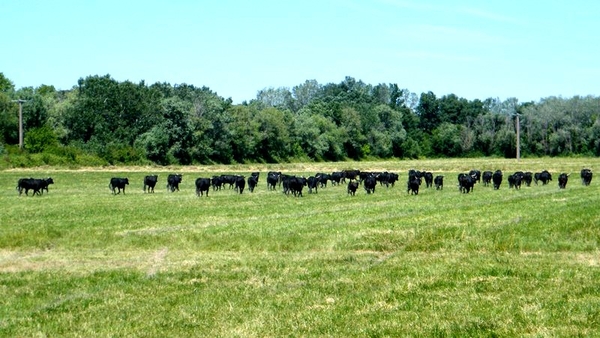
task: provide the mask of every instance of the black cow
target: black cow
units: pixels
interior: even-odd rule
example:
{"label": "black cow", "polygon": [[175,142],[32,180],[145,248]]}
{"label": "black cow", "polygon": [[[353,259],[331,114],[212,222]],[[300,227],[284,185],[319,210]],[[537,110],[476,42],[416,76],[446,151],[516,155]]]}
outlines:
{"label": "black cow", "polygon": [[[112,192],[115,195],[120,193],[122,188],[124,195],[125,193],[125,186],[130,184],[129,183],[128,178],[111,178],[109,185],[109,188]],[[116,194],[115,190],[117,190]]]}
{"label": "black cow", "polygon": [[303,187],[307,185],[307,179],[303,177],[299,177],[292,176],[284,178],[287,182],[288,187],[288,191],[291,191],[294,196],[299,197],[303,197],[302,193]]}
{"label": "black cow", "polygon": [[290,187],[290,183],[292,179],[296,179],[294,175],[282,174],[280,178],[281,186],[282,184],[282,189],[284,194],[288,194],[292,191]]}
{"label": "black cow", "polygon": [[41,183],[41,186],[40,193],[43,194],[43,190],[46,190],[47,194],[49,192],[48,188],[50,184],[54,184],[54,182],[52,178],[50,177],[44,179],[41,179],[40,185]]}
{"label": "black cow", "polygon": [[542,172],[534,174],[534,179],[536,186],[539,180],[540,181],[541,181],[543,185],[545,185],[550,181],[552,181],[552,176],[547,170],[543,170]]}
{"label": "black cow", "polygon": [[330,180],[331,176],[329,174],[323,173],[318,173],[314,176],[316,177],[321,188],[326,188],[327,186],[327,181]]}
{"label": "black cow", "polygon": [[332,172],[332,174],[330,176],[330,180],[332,185],[339,185],[341,181],[343,178],[343,172]]}
{"label": "black cow", "polygon": [[524,182],[528,188],[529,187],[531,186],[532,179],[532,175],[534,175],[530,172],[526,172],[522,174],[522,182]]}
{"label": "black cow", "polygon": [[370,194],[375,192],[375,188],[377,184],[377,182],[375,176],[371,175],[370,175],[366,177],[363,182],[365,190],[366,190],[367,194]]}
{"label": "black cow", "polygon": [[51,177],[47,177],[49,178],[41,179],[42,183],[41,181],[42,186],[40,190],[41,194],[43,194],[43,190],[46,190],[47,194],[49,192],[48,188],[50,184],[54,184],[54,182],[52,178]]}
{"label": "black cow", "polygon": [[390,173],[389,173],[386,171],[384,172],[371,173],[373,174],[377,182],[379,182],[380,185],[385,185],[387,189],[388,186],[389,188],[390,182]]}
{"label": "black cow", "polygon": [[158,176],[159,175],[149,175],[144,177],[144,185],[143,189],[145,193],[147,191],[149,194],[150,192],[154,193],[154,189],[157,182]]}
{"label": "black cow", "polygon": [[267,176],[267,186],[268,190],[275,190],[277,185],[280,180],[281,176],[281,173],[279,172],[269,172]]}
{"label": "black cow", "polygon": [[481,181],[481,172],[482,171],[473,169],[469,173],[469,177],[470,175],[473,179],[473,184],[477,183]]}
{"label": "black cow", "polygon": [[422,172],[412,169],[411,169],[408,171],[408,175],[409,181],[414,178],[418,179],[419,183],[419,185],[421,185],[423,176]]}
{"label": "black cow", "polygon": [[429,188],[433,186],[433,178],[434,178],[432,173],[430,172],[423,172],[423,174],[422,174],[426,184],[426,188]]}
{"label": "black cow", "polygon": [[258,176],[250,175],[247,180],[248,186],[249,189],[251,193],[253,192],[258,183]]}
{"label": "black cow", "polygon": [[238,175],[222,175],[220,176],[222,183],[222,185],[229,184],[229,188],[231,189],[234,188],[239,177]]}
{"label": "black cow", "polygon": [[49,184],[55,184],[52,178],[49,177],[44,179],[24,178],[19,179],[17,185],[16,189],[19,191],[19,195],[21,195],[24,189],[27,196],[29,190],[33,190],[33,195],[39,195],[43,194],[44,188],[47,192]]}
{"label": "black cow", "polygon": [[501,170],[496,170],[493,175],[492,178],[494,190],[498,190],[500,187],[503,179],[503,175]]}
{"label": "black cow", "polygon": [[205,192],[207,197],[210,189],[211,183],[211,179],[209,178],[197,178],[195,182],[196,190],[196,195],[200,197],[201,195],[202,197],[204,192]]}
{"label": "black cow", "polygon": [[398,181],[399,177],[400,176],[396,173],[390,173],[389,176],[389,182],[392,187],[394,187],[395,182]]}
{"label": "black cow", "polygon": [[363,182],[367,177],[372,176],[377,180],[377,175],[378,177],[379,173],[369,172],[363,172],[365,171],[361,172],[360,173],[358,176],[359,180],[359,184]]}
{"label": "black cow", "polygon": [[182,181],[182,174],[169,174],[167,180],[167,184],[166,186],[168,191],[174,192],[175,190],[179,191],[179,185]]}
{"label": "black cow", "polygon": [[593,174],[591,170],[589,169],[582,169],[581,172],[581,176],[582,184],[585,186],[589,186],[591,183],[593,176]]}
{"label": "black cow", "polygon": [[440,175],[439,175],[435,177],[434,182],[437,191],[438,190],[443,190],[443,180],[444,176]]}
{"label": "black cow", "polygon": [[223,181],[221,176],[214,175],[212,178],[211,183],[214,192],[216,190],[221,190],[223,186]]}
{"label": "black cow", "polygon": [[514,175],[509,175],[507,179],[508,180],[509,188],[513,188],[515,184],[515,179]]}
{"label": "black cow", "polygon": [[27,196],[28,195],[28,191],[33,188],[33,183],[35,179],[33,178],[22,178],[18,180],[16,188],[20,196],[22,193],[24,189]]}
{"label": "black cow", "polygon": [[418,195],[419,189],[421,182],[420,178],[415,174],[411,175],[409,175],[407,183],[407,193],[412,193],[410,194]]}
{"label": "black cow", "polygon": [[235,181],[235,190],[242,194],[245,187],[245,177],[243,176],[236,176]]}
{"label": "black cow", "polygon": [[509,188],[514,188],[517,190],[519,190],[521,186],[522,182],[523,174],[522,172],[516,172],[513,174],[508,176],[507,181],[508,179]]}
{"label": "black cow", "polygon": [[538,181],[540,180],[541,173],[534,173],[533,178],[535,184],[538,185]]}
{"label": "black cow", "polygon": [[249,175],[252,177],[255,177],[256,178],[256,182],[258,185],[260,173],[258,172],[253,172]]}
{"label": "black cow", "polygon": [[350,180],[350,181],[348,184],[347,190],[349,195],[355,196],[356,190],[358,189],[359,183],[359,182],[354,180]]}
{"label": "black cow", "polygon": [[559,189],[565,189],[568,181],[568,178],[570,175],[571,174],[561,173],[558,178],[558,183]]}
{"label": "black cow", "polygon": [[490,185],[493,177],[493,173],[490,171],[485,171],[482,173],[482,177],[483,185],[487,187],[488,186]]}
{"label": "black cow", "polygon": [[476,182],[476,178],[469,173],[470,174],[466,174],[462,173],[458,175],[459,189],[462,193],[468,193],[472,191],[473,191],[473,187]]}
{"label": "black cow", "polygon": [[353,179],[357,179],[355,178],[361,174],[360,170],[352,169],[354,170],[346,170],[342,171],[343,175],[342,176],[342,183],[345,183],[345,180],[346,178],[350,180]]}
{"label": "black cow", "polygon": [[312,193],[314,188],[316,194],[318,192],[319,178],[318,178],[314,176],[310,176],[307,180],[307,184],[309,191],[309,193]]}

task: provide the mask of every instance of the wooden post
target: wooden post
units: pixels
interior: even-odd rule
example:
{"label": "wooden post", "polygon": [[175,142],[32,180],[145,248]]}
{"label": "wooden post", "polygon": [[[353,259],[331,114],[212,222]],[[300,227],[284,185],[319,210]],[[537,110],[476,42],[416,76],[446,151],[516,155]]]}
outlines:
{"label": "wooden post", "polygon": [[17,100],[12,100],[12,102],[17,102],[19,105],[19,149],[22,150],[24,145],[23,138],[23,119],[22,104],[26,102],[28,102],[28,100],[19,99]]}
{"label": "wooden post", "polygon": [[23,148],[23,122],[22,105],[24,101],[22,100],[18,100],[19,106],[19,149],[22,150]]}
{"label": "wooden post", "polygon": [[516,156],[518,162],[520,159],[520,123],[519,114],[517,114],[516,117]]}

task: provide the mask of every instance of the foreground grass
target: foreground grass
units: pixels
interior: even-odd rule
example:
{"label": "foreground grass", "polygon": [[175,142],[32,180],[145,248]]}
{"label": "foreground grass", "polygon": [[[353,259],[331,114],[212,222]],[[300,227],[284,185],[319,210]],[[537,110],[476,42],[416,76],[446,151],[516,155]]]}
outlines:
{"label": "foreground grass", "polygon": [[[598,171],[600,160],[594,159],[489,160],[485,159],[279,165],[275,166],[214,166],[198,168],[123,168],[76,170],[43,169],[0,172],[0,336],[17,336],[395,336],[598,336],[600,323],[599,183],[583,188],[577,176],[583,166]],[[329,187],[300,199],[267,190],[264,175],[256,192],[239,195],[227,189],[199,199],[194,195],[193,179],[218,173],[278,170],[305,175],[353,167],[365,170],[389,170],[402,175],[396,188],[378,188],[374,195],[346,196],[345,187]],[[556,175],[552,184],[509,191],[506,182],[498,192],[478,185],[472,194],[460,194],[454,186],[457,173],[474,168],[506,171],[548,169]],[[446,175],[445,190],[423,189],[418,196],[406,195],[405,182],[408,168],[423,169]],[[41,197],[18,197],[14,188],[18,178],[52,176],[57,184]],[[112,196],[106,187],[112,176],[128,176],[131,183],[126,195]],[[182,191],[171,194],[163,189],[167,172],[184,171]],[[154,195],[140,191],[144,174],[159,173],[159,185]],[[556,178],[559,172],[573,173],[565,191],[557,189]]]}

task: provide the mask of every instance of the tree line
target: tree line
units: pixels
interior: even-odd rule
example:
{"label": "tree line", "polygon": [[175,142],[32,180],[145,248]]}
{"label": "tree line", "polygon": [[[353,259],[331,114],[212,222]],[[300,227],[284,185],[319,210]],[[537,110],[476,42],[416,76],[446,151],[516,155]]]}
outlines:
{"label": "tree line", "polygon": [[522,156],[600,155],[600,98],[592,96],[566,98],[558,97],[543,98],[538,102],[519,102],[514,98],[503,100],[493,98],[468,100],[453,94],[438,97],[431,91],[418,95],[395,84],[370,85],[349,76],[339,83],[321,84],[314,80],[308,80],[291,88],[268,88],[258,91],[255,99],[236,105],[207,88],[186,84],[118,82],[108,75],[82,77],[71,90],[57,90],[51,85],[16,89],[12,82],[0,72],[0,154],[10,152],[18,142],[18,99],[28,100],[23,106],[26,153],[49,153],[69,157],[93,155],[111,164],[124,163],[189,164],[308,161],[338,161],[348,159],[497,156],[510,158],[516,156],[516,114],[520,117],[520,148]]}

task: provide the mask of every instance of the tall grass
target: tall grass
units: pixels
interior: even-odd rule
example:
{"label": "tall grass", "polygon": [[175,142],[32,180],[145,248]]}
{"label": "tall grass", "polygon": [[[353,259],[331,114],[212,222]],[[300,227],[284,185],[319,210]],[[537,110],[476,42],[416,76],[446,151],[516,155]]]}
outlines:
{"label": "tall grass", "polygon": [[[165,168],[144,167],[71,170],[52,168],[0,171],[0,335],[5,336],[486,336],[597,336],[600,325],[599,183],[584,188],[577,177],[581,167],[600,168],[599,159],[579,159],[491,160],[486,159],[272,165],[250,165]],[[275,170],[306,175],[349,168],[400,172],[401,178],[394,188],[378,187],[372,196],[360,190],[356,197],[348,196],[344,186],[331,186],[299,199],[266,189],[266,171]],[[498,192],[478,184],[472,194],[460,194],[456,188],[456,174],[474,168],[510,172],[522,170],[572,173],[566,190],[559,190],[556,182],[509,191],[506,181]],[[259,186],[254,193],[236,194],[234,190],[210,191],[208,198],[195,196],[193,182],[196,177],[209,177],[217,173],[247,173],[261,170]],[[445,175],[444,191],[422,188],[418,196],[406,194],[406,171],[412,167]],[[19,177],[53,177],[55,183],[44,196],[19,197],[14,188]],[[168,172],[184,172],[181,192],[168,193],[164,186]],[[111,177],[130,177],[126,193],[114,197],[107,188]],[[159,182],[153,195],[142,193],[142,176],[158,172]]]}

